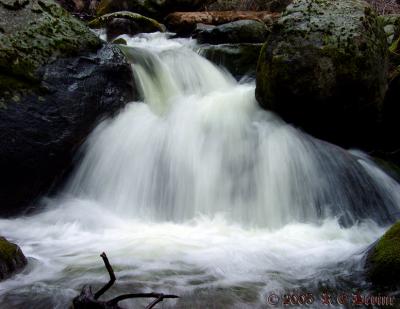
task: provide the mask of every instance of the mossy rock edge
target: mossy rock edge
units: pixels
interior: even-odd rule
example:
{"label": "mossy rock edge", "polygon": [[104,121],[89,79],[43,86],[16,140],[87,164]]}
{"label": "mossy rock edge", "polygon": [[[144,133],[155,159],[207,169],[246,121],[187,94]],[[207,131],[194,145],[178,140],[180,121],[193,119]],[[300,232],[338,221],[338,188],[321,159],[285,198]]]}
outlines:
{"label": "mossy rock edge", "polygon": [[8,278],[22,269],[27,264],[27,260],[19,247],[15,244],[8,241],[3,237],[0,236],[0,281]]}
{"label": "mossy rock edge", "polygon": [[387,287],[391,288],[396,287],[400,287],[400,220],[387,231],[371,250],[368,254],[366,266],[367,270],[367,276],[371,282],[381,287]]}

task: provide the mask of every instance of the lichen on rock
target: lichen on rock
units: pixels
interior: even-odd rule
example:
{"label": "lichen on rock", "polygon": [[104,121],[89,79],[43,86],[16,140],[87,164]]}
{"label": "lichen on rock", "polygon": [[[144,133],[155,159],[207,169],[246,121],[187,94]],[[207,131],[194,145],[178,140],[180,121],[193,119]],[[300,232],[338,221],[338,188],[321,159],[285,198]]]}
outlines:
{"label": "lichen on rock", "polygon": [[[101,40],[93,33],[81,22],[73,17],[58,5],[49,0],[27,0],[23,2],[23,6],[10,5],[11,2],[18,3],[11,0],[0,0],[0,27],[2,30],[0,37],[0,69],[3,81],[7,76],[10,78],[16,77],[30,83],[36,79],[35,72],[39,67],[57,57],[75,54],[81,50],[97,50],[101,45]],[[5,89],[0,86],[0,91]]]}
{"label": "lichen on rock", "polygon": [[256,95],[261,107],[276,112],[289,122],[301,127],[315,136],[346,147],[358,146],[363,147],[371,141],[378,122],[387,85],[387,64],[388,60],[386,36],[377,15],[366,2],[359,0],[295,0],[286,10],[272,31],[260,55],[258,66]]}

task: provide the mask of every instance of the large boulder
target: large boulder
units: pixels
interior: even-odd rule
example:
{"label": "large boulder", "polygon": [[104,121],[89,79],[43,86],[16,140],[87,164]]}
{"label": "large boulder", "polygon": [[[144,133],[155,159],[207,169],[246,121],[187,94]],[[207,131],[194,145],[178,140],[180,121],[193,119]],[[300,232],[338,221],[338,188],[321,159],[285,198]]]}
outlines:
{"label": "large boulder", "polygon": [[165,23],[168,29],[177,33],[180,35],[189,35],[196,29],[196,25],[200,23],[211,25],[219,25],[240,20],[254,20],[262,22],[269,26],[270,26],[279,18],[280,14],[278,13],[272,13],[265,11],[261,11],[257,12],[253,11],[208,11],[206,12],[177,12],[169,14],[165,19]]}
{"label": "large boulder", "polygon": [[366,149],[373,146],[381,113],[383,100],[387,86],[387,39],[381,23],[374,12],[365,1],[357,0],[295,0],[287,9],[272,31],[261,52],[258,64],[256,96],[261,106],[266,109],[274,111],[287,121],[302,128],[316,137],[347,147],[360,147]]}
{"label": "large boulder", "polygon": [[203,29],[196,32],[194,36],[199,43],[219,44],[252,43],[264,43],[268,36],[269,30],[265,23],[255,20],[240,20],[220,25],[210,28]]}
{"label": "large boulder", "polygon": [[383,288],[400,288],[400,220],[390,228],[384,235],[368,252],[365,266],[367,277],[372,283]]}
{"label": "large boulder", "polygon": [[238,80],[239,80],[246,76],[246,77],[255,78],[257,62],[254,60],[257,59],[263,44],[256,44],[242,43],[240,44],[232,44],[210,45],[204,45],[200,46],[200,54],[202,55],[214,63],[226,69]]}
{"label": "large boulder", "polygon": [[88,25],[93,28],[106,28],[107,34],[107,39],[111,40],[120,35],[123,34],[135,35],[139,33],[164,32],[166,28],[155,20],[136,13],[134,13],[127,11],[122,11],[104,15],[95,19],[91,21]]}
{"label": "large boulder", "polygon": [[0,0],[0,150],[0,215],[13,215],[25,210],[42,194],[47,193],[51,187],[61,179],[64,171],[69,168],[75,151],[100,119],[113,115],[128,102],[136,98],[132,72],[121,51],[115,46],[104,45],[85,25],[71,16],[57,4],[50,0]]}
{"label": "large boulder", "polygon": [[8,241],[3,237],[0,236],[0,281],[6,279],[10,277],[14,274],[21,270],[26,266],[27,262],[26,258],[19,247],[15,244]]}

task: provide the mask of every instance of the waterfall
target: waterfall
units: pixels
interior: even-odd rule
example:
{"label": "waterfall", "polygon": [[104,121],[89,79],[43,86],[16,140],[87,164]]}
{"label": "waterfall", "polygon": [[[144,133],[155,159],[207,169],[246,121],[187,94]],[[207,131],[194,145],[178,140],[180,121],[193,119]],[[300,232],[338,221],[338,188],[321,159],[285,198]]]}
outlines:
{"label": "waterfall", "polygon": [[[102,121],[91,134],[79,152],[75,169],[67,184],[57,196],[44,199],[45,209],[31,216],[0,220],[1,235],[19,244],[29,259],[29,267],[12,279],[0,284],[0,304],[6,308],[67,308],[84,284],[101,287],[109,279],[98,255],[105,250],[116,271],[116,294],[155,291],[180,295],[180,300],[165,302],[162,308],[266,308],[269,295],[305,291],[314,295],[315,303],[308,308],[320,308],[319,293],[323,290],[349,292],[355,287],[359,290],[368,289],[358,275],[363,251],[381,235],[390,223],[399,218],[400,192],[398,183],[387,175],[365,154],[355,150],[349,151],[314,138],[284,122],[275,115],[259,108],[254,95],[254,81],[237,81],[225,70],[211,63],[196,53],[196,42],[188,39],[168,39],[166,34],[157,33],[125,38],[129,45],[123,49],[131,63],[141,97],[140,102],[131,102],[116,117]],[[143,307],[148,301],[137,299],[125,303],[131,307]]]}
{"label": "waterfall", "polygon": [[381,224],[392,222],[398,212],[399,194],[395,183],[388,177],[383,181],[372,174],[369,169],[377,169],[369,159],[315,139],[283,122],[274,115],[259,108],[254,96],[254,82],[238,84],[228,73],[217,67],[184,45],[166,45],[166,41],[154,42],[150,48],[140,40],[131,40],[131,48],[123,48],[131,61],[143,102],[133,102],[116,118],[102,123],[93,133],[85,145],[85,155],[69,185],[68,194],[97,201],[99,205],[122,215],[150,220],[184,222],[200,215],[211,217],[221,214],[229,220],[243,225],[276,228],[292,222],[319,222],[324,219],[337,217],[343,225],[350,225],[362,219],[371,218]]}

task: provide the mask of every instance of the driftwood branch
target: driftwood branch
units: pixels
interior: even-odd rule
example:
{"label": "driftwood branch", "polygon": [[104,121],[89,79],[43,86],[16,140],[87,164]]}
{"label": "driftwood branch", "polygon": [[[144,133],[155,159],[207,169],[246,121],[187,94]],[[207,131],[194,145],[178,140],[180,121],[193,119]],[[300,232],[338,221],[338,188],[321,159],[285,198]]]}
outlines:
{"label": "driftwood branch", "polygon": [[121,300],[136,298],[155,298],[145,309],[151,309],[157,304],[165,299],[174,298],[179,298],[178,296],[174,295],[159,293],[144,293],[124,294],[116,297],[108,301],[100,301],[99,298],[116,282],[116,277],[113,269],[105,253],[104,252],[100,255],[104,262],[106,268],[109,274],[110,278],[109,282],[103,286],[100,290],[93,294],[92,290],[90,286],[85,286],[82,290],[80,295],[74,298],[73,303],[73,307],[76,309],[86,309],[90,308],[107,309],[122,309],[118,304]]}
{"label": "driftwood branch", "polygon": [[99,256],[101,256],[104,262],[106,268],[108,272],[110,277],[110,281],[105,285],[98,291],[95,293],[94,298],[96,300],[102,295],[115,283],[116,279],[115,274],[111,265],[110,264],[108,259],[105,253],[104,252]]}

